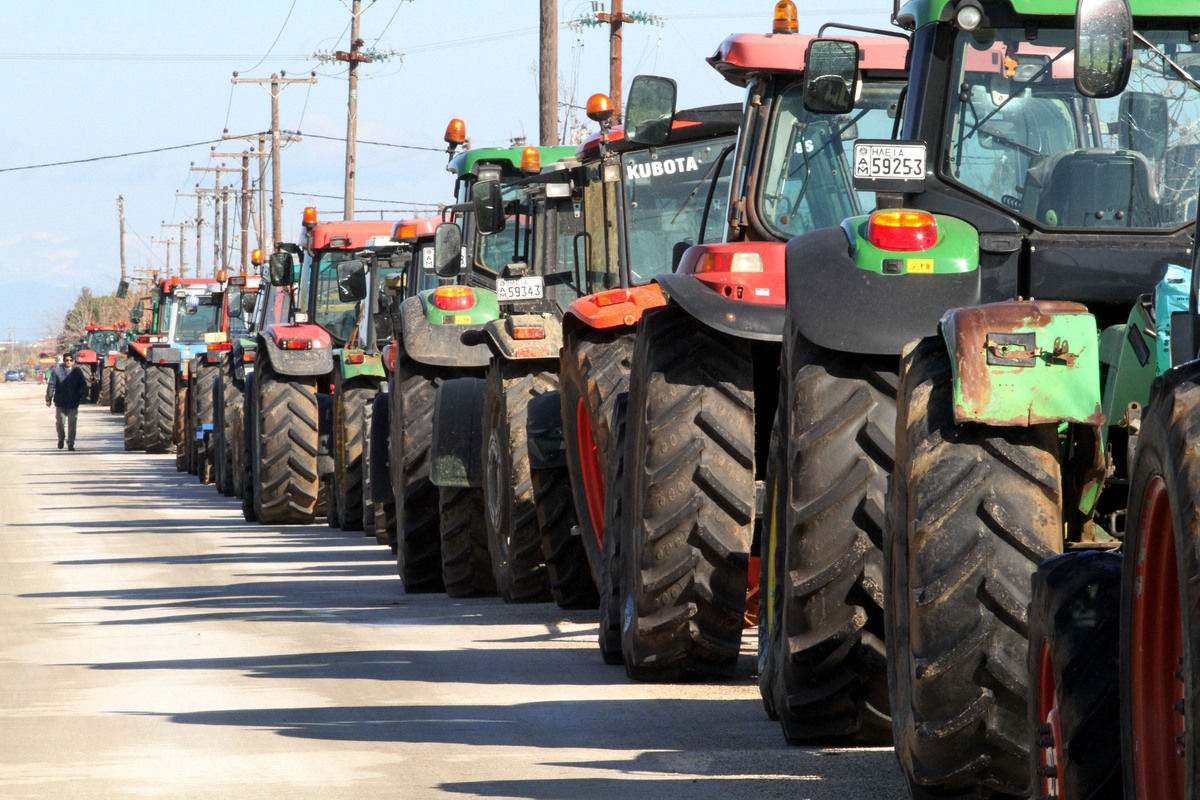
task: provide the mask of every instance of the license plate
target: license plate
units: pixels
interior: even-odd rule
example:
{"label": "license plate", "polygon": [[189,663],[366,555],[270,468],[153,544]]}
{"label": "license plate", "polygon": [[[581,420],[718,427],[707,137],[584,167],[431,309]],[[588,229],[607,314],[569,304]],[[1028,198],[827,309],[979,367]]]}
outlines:
{"label": "license plate", "polygon": [[498,278],[496,284],[497,300],[501,302],[532,299],[541,299],[544,295],[544,282],[542,276],[534,276],[515,279],[508,279]]}
{"label": "license plate", "polygon": [[924,180],[926,169],[926,148],[924,144],[867,142],[859,141],[854,146],[854,179],[859,180]]}

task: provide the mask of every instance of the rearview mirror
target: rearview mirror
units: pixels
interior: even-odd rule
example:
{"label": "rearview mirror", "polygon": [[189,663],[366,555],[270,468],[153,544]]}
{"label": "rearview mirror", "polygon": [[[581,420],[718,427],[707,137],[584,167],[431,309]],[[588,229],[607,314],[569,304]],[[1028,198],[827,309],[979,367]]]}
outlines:
{"label": "rearview mirror", "polygon": [[366,265],[363,260],[347,260],[339,263],[337,267],[337,284],[339,300],[344,303],[356,302],[365,298],[367,294]]}
{"label": "rearview mirror", "polygon": [[125,299],[128,296],[129,284],[127,280],[120,281],[117,289],[116,296],[121,299]]}
{"label": "rearview mirror", "polygon": [[1129,79],[1132,61],[1133,29],[1130,7],[1127,0],[1078,0],[1076,16],[1074,76],[1077,90],[1086,97],[1103,99],[1119,95],[1125,88]]}
{"label": "rearview mirror", "polygon": [[435,229],[434,250],[434,271],[440,278],[454,278],[461,272],[463,260],[462,255],[462,235],[461,230],[456,223],[447,222],[441,224]]}
{"label": "rearview mirror", "polygon": [[249,315],[252,313],[256,305],[257,293],[246,292],[241,295],[241,307],[244,314]]}
{"label": "rearview mirror", "polygon": [[505,226],[505,214],[501,187],[498,180],[481,180],[474,183],[471,188],[471,196],[476,226],[481,235],[488,235],[502,231]]}
{"label": "rearview mirror", "polygon": [[268,277],[272,286],[290,286],[294,281],[294,261],[290,252],[275,252],[269,257]]}
{"label": "rearview mirror", "polygon": [[645,75],[634,77],[629,93],[625,111],[625,139],[635,143],[648,146],[661,146],[669,137],[674,116],[677,91],[676,82],[669,78]]}
{"label": "rearview mirror", "polygon": [[143,301],[139,300],[135,302],[135,303],[130,312],[130,321],[135,324],[141,321],[144,311],[144,306]]}
{"label": "rearview mirror", "polygon": [[853,110],[855,98],[858,92],[858,81],[859,49],[854,41],[831,39],[815,39],[810,42],[806,52],[804,67],[805,71],[803,92],[804,106],[809,112],[823,114],[848,114]]}

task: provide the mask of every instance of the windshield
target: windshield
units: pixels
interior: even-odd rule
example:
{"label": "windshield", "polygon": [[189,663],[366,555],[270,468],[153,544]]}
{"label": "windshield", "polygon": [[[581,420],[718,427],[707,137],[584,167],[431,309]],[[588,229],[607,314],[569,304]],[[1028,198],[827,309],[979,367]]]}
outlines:
{"label": "windshield", "polygon": [[213,296],[189,294],[184,298],[169,296],[166,300],[167,315],[172,321],[171,327],[173,332],[172,341],[181,342],[200,342],[204,340],[204,334],[218,332],[219,328],[218,317],[220,309]]}
{"label": "windshield", "polygon": [[315,278],[314,315],[312,321],[326,330],[339,342],[345,342],[353,331],[357,321],[357,302],[343,302],[339,296],[337,281],[337,267],[341,262],[355,258],[356,254],[352,251],[335,250],[318,252],[314,266]]}
{"label": "windshield", "polygon": [[[944,176],[1046,227],[1131,228],[1175,229],[1194,221],[1200,151],[1200,91],[1167,65],[1159,55],[1140,41],[1135,42],[1132,73],[1126,90],[1116,98],[1090,100],[1076,93],[1073,78],[1073,30],[1041,28],[1033,44],[1022,29],[995,29],[995,37],[982,46],[970,34],[960,34],[956,47],[954,81],[959,90],[948,103],[946,147],[939,166]],[[1200,75],[1200,45],[1190,42],[1187,31],[1140,31],[1147,41]]]}
{"label": "windshield", "polygon": [[[632,284],[644,284],[657,275],[670,272],[674,265],[677,246],[721,241],[722,221],[726,215],[733,158],[731,149],[736,137],[728,136],[697,143],[683,143],[624,154],[622,161],[624,178],[625,230]],[[698,241],[701,221],[714,177],[717,181],[703,242]]]}
{"label": "windshield", "polygon": [[119,335],[117,331],[91,331],[87,333],[86,342],[86,348],[97,352],[103,354],[113,349],[117,346]]}
{"label": "windshield", "polygon": [[864,82],[854,110],[846,117],[810,113],[803,106],[803,80],[798,80],[784,87],[775,106],[772,125],[767,140],[762,178],[759,182],[757,204],[762,223],[771,234],[785,240],[811,230],[839,225],[844,219],[870,211],[875,205],[873,192],[854,192],[851,183],[850,157],[855,139],[891,139],[899,94],[903,84],[898,81]]}

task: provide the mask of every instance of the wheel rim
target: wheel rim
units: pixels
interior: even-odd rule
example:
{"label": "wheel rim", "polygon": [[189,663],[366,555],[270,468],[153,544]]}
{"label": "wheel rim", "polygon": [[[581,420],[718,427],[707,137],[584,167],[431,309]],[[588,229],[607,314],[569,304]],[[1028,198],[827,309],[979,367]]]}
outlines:
{"label": "wheel rim", "polygon": [[1130,640],[1130,675],[1134,773],[1138,798],[1182,798],[1184,793],[1183,713],[1183,682],[1176,672],[1181,666],[1183,653],[1182,622],[1171,504],[1163,478],[1156,476],[1146,489],[1137,531]]}
{"label": "wheel rim", "polygon": [[508,532],[501,529],[500,474],[501,470],[500,445],[495,431],[490,432],[488,444],[485,489],[487,510],[492,527],[498,533],[497,540],[501,548],[503,559],[506,563],[508,555]]}
{"label": "wheel rim", "polygon": [[583,399],[577,400],[576,417],[577,438],[580,457],[580,468],[588,514],[598,545],[603,546],[604,530],[603,512],[605,497],[605,489],[598,456],[598,450],[592,428],[590,415]]}
{"label": "wheel rim", "polygon": [[1061,798],[1063,753],[1056,685],[1049,642],[1043,639],[1041,643],[1037,704],[1038,718],[1042,724],[1039,737],[1039,781],[1041,797]]}

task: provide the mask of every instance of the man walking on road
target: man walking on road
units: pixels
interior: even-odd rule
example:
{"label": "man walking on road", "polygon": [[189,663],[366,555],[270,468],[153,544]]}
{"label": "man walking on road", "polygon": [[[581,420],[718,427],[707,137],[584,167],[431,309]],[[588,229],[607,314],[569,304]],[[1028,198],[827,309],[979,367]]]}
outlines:
{"label": "man walking on road", "polygon": [[65,441],[69,450],[73,451],[76,432],[78,406],[88,391],[87,380],[80,369],[75,366],[75,358],[73,353],[69,352],[63,355],[62,364],[53,368],[49,377],[46,398],[47,408],[53,403],[56,410],[56,426],[58,437],[58,448],[62,449]]}

